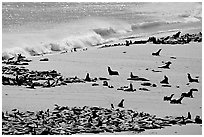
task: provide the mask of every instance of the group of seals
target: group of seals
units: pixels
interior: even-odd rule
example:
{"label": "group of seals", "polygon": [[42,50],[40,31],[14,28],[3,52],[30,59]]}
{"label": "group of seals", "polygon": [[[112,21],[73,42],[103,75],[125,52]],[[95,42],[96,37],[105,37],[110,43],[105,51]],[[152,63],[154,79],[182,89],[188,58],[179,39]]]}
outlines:
{"label": "group of seals", "polygon": [[30,111],[29,110],[22,112],[18,109],[14,109],[10,112],[2,112],[2,135],[29,135],[27,134],[35,135],[66,135],[88,133],[96,134],[101,133],[108,132],[110,133],[127,131],[131,132],[136,133],[142,132],[149,129],[159,129],[167,127],[165,126],[181,125],[185,125],[189,123],[202,124],[202,119],[197,114],[194,120],[189,112],[187,117],[183,116],[172,117],[174,116],[157,117],[148,113],[142,112],[138,112],[134,110],[124,108],[124,99],[122,99],[118,105],[118,108],[115,108],[113,104],[111,104],[111,108],[106,108],[95,106],[91,107],[89,106],[75,107],[61,106],[56,104],[53,110],[47,109],[48,110]]}
{"label": "group of seals", "polygon": [[174,95],[175,94],[171,94],[171,96],[167,97],[169,96],[164,96],[163,100],[166,101],[170,101],[171,104],[179,104],[183,103],[181,102],[184,98],[185,97],[193,98],[193,91],[198,91],[198,89],[196,89],[192,88],[191,90],[190,88],[190,91],[186,93],[182,93],[180,97],[181,98],[176,99],[172,99],[172,98]]}
{"label": "group of seals", "polygon": [[28,61],[29,62],[33,61],[30,59],[26,59],[26,57],[20,54],[17,54],[17,56],[14,56],[7,59],[3,59],[3,63],[2,61],[3,64],[12,65],[29,65]]}
{"label": "group of seals", "polygon": [[2,66],[2,84],[5,85],[12,85],[25,86],[28,88],[34,89],[36,87],[47,87],[45,88],[59,86],[63,85],[67,85],[67,83],[79,83],[90,82],[94,82],[97,80],[96,78],[92,79],[89,77],[89,73],[87,73],[87,75],[85,79],[81,79],[76,77],[70,77],[64,78],[61,73],[57,72],[56,70],[42,71],[30,71],[30,70],[23,67],[11,66]]}
{"label": "group of seals", "polygon": [[[16,72],[18,74],[16,74],[14,79],[14,83],[20,86],[21,85],[29,85],[29,88],[35,88],[36,85],[40,85],[40,83],[33,82],[33,81],[41,79],[46,80],[46,81],[43,86],[44,87],[53,87],[57,85],[66,85],[66,83],[78,81],[85,82],[94,82],[98,79],[91,79],[89,74],[88,72],[85,78],[86,79],[80,79],[76,77],[72,78],[63,78],[61,74],[54,70],[52,71],[45,71],[41,72],[37,71],[33,72],[34,71],[21,71],[24,69],[19,69],[19,68],[15,70],[11,69],[8,67],[6,71],[9,71],[6,73],[12,73]],[[104,120],[105,118],[100,117],[97,113],[100,108],[91,108],[90,111],[91,111],[91,115],[88,120],[88,123],[85,123],[83,126],[86,124],[89,125],[87,127],[91,127],[91,131],[90,132],[96,133],[100,132],[104,132],[103,128]],[[191,90],[187,93],[182,93],[180,98],[176,99],[172,99],[172,98],[174,94],[173,93],[170,97],[166,96],[164,97],[164,101],[170,101],[171,104],[181,104],[181,102],[184,97],[188,97],[193,98],[192,91],[194,90]],[[36,132],[35,130],[35,134],[57,134],[61,134],[66,133],[71,134],[76,131],[72,131],[74,132],[64,130],[61,132],[53,132],[53,128],[45,128],[47,129],[40,131],[42,132]],[[70,110],[66,108],[68,107],[60,107],[58,105],[58,110],[61,108],[59,112],[53,111],[52,114],[57,120],[57,118],[61,118],[66,114],[62,113],[60,113],[64,110]],[[43,120],[43,121],[45,125],[46,121],[44,121],[44,117],[49,117],[50,116],[50,112],[49,111],[45,113],[41,111],[40,112],[36,114],[37,120]],[[133,75],[132,71],[130,74],[130,78],[127,80],[149,81],[148,79]],[[119,77],[119,72],[115,70],[112,70],[108,65],[108,74],[111,76],[118,75]],[[84,109],[76,108],[74,110],[73,108],[73,113],[79,116],[84,112],[80,112]],[[137,90],[133,88],[133,83],[130,83],[130,88],[126,87],[122,90],[127,91],[135,91]],[[191,77],[189,73],[188,74],[188,79],[190,83],[194,82],[199,83],[198,79],[195,79]],[[158,67],[159,68],[170,69],[169,65],[170,67],[171,62],[169,61],[170,62],[166,62],[164,66]],[[3,76],[3,84],[10,83],[11,79],[7,77]],[[163,84],[169,84],[167,76],[164,76],[164,80],[163,80],[159,83]],[[23,113],[17,112],[15,111],[14,115],[14,119],[17,120],[19,115],[24,115]],[[123,108],[124,108],[124,99],[122,99],[120,103],[119,102],[118,107]],[[117,127],[122,123],[118,122],[114,123],[115,121],[111,123],[111,119],[108,119],[109,122]],[[160,56],[160,53],[162,49],[160,49],[156,52],[151,54],[154,56]],[[17,62],[21,61],[25,58],[24,57],[20,55],[18,55],[17,60]],[[200,117],[196,117],[195,122],[198,123],[202,123],[202,121]],[[180,35],[180,33],[176,34],[172,36],[174,39],[179,39]],[[126,41],[126,46],[137,43],[138,42],[132,42]],[[118,113],[118,118],[124,118],[123,112]],[[78,121],[76,119],[80,117],[75,117],[71,120],[78,124],[80,120]],[[151,128],[162,128],[162,126],[156,126],[152,123]],[[3,118],[6,122],[8,115],[3,114]],[[107,81],[103,81],[103,85],[105,86],[109,86]],[[29,132],[33,133],[34,131],[29,129],[26,133],[25,131],[24,134]],[[4,128],[4,134],[9,134],[13,132],[6,132]],[[94,120],[97,120],[97,124],[95,126],[93,123]],[[111,106],[111,110],[114,110],[114,107],[112,103]],[[15,58],[11,58],[7,60],[9,62]],[[191,119],[190,113],[187,119]],[[95,130],[96,127],[100,127],[99,130]],[[15,132],[13,133],[19,134],[23,132]],[[157,39],[152,38],[152,41],[155,41]],[[143,85],[150,85],[146,83],[144,84],[143,82]],[[105,80],[107,79],[101,78],[101,80]],[[164,39],[166,40],[170,38],[169,37]],[[144,124],[141,129],[140,127],[141,131],[143,127],[144,129]],[[106,111],[110,113],[110,110]],[[104,130],[109,130],[108,128]],[[133,128],[132,130],[137,130]],[[6,125],[5,121],[4,126]],[[140,116],[143,115],[142,113]],[[138,128],[137,131],[139,131]],[[44,113],[45,115],[42,114]],[[139,114],[134,114],[137,115]],[[51,123],[54,124],[56,123]]]}
{"label": "group of seals", "polygon": [[181,36],[180,34],[182,33],[180,31],[178,32],[177,33],[172,35],[172,36],[163,37],[159,38],[153,37],[149,37],[148,42],[152,42],[154,44],[186,44],[192,41],[195,42],[202,42],[202,33],[200,32],[197,34],[188,34],[188,33]]}
{"label": "group of seals", "polygon": [[[196,34],[191,34],[187,33],[183,35],[182,36],[180,31],[176,33],[171,36],[164,37],[158,38],[154,37],[150,37],[146,40],[141,40],[137,41],[137,40],[133,42],[130,40],[126,40],[125,43],[121,43],[106,45],[100,47],[98,48],[103,48],[119,46],[127,46],[135,44],[145,44],[149,42],[149,43],[158,44],[187,44],[192,41],[193,42],[202,42],[202,32],[196,33],[198,34],[194,33]],[[154,56],[160,56],[158,55],[160,51],[157,53],[156,51],[156,54],[151,54]]]}

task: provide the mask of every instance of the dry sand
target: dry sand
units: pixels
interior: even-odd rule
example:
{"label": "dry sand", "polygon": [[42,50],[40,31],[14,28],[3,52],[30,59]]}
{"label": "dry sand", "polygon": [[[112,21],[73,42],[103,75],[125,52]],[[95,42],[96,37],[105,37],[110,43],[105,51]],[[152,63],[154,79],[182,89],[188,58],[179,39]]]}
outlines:
{"label": "dry sand", "polygon": [[[113,47],[100,49],[96,49],[71,53],[51,55],[47,55],[49,62],[40,62],[39,59],[44,57],[34,57],[28,68],[32,70],[56,70],[66,77],[77,76],[80,78],[85,78],[86,72],[90,73],[90,77],[105,77],[110,78],[109,84],[115,87],[112,89],[102,86],[102,81],[96,81],[100,85],[95,87],[91,86],[92,83],[74,84],[68,84],[67,86],[63,86],[51,88],[46,88],[28,89],[24,87],[8,86],[2,86],[2,111],[11,111],[11,109],[16,108],[22,111],[29,110],[35,110],[51,108],[52,109],[54,104],[70,106],[85,106],[83,105],[93,106],[110,107],[111,102],[112,104],[117,105],[123,97],[126,100],[124,101],[125,108],[130,108],[138,111],[142,111],[157,115],[159,117],[163,117],[168,115],[179,116],[186,116],[187,112],[191,112],[193,118],[197,115],[202,115],[202,43],[191,43],[184,45],[177,45],[173,46],[169,45],[155,45],[151,44],[139,45],[132,45],[128,47]],[[179,126],[165,127],[165,129],[159,130],[148,130],[140,134],[201,134],[202,128],[200,125],[190,125],[188,126]],[[157,87],[146,87],[151,91],[140,91],[139,89],[141,82],[132,81],[133,85],[137,90],[136,92],[127,92],[116,90],[118,88],[125,85],[129,86],[130,81],[127,80],[131,72],[136,75],[150,79],[150,82],[157,84]],[[197,88],[199,92],[194,92],[194,98],[184,98],[181,104],[172,104],[163,101],[163,97],[167,95],[168,96],[174,93],[174,98],[179,98],[182,92],[188,92],[192,88]],[[187,71],[194,77],[199,75],[199,83],[193,83],[189,85],[186,85],[188,81],[187,76]],[[171,87],[161,87],[160,81],[163,79],[164,75],[168,75]],[[159,69],[157,67],[162,65],[162,61],[171,61],[172,63],[169,70]],[[107,72],[107,66],[109,66],[114,70],[118,70],[121,76],[109,76]],[[150,54],[156,51],[160,48],[162,48],[161,55],[160,57],[154,57]],[[153,69],[162,71],[161,73],[157,73],[150,71]],[[177,58],[175,59],[170,59],[171,55]],[[179,89],[175,87],[179,85]]]}

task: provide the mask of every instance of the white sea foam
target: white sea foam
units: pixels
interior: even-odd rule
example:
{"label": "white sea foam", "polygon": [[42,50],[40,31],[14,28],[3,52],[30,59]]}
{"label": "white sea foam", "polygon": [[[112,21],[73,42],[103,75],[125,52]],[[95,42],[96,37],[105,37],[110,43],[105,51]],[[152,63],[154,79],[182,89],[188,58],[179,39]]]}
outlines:
{"label": "white sea foam", "polygon": [[[32,56],[42,54],[51,53],[59,51],[70,50],[74,48],[80,48],[91,47],[95,46],[112,41],[114,39],[112,35],[120,35],[131,31],[131,30],[128,24],[123,24],[123,22],[118,23],[114,25],[113,21],[106,22],[97,18],[98,19],[92,20],[94,19],[86,19],[80,20],[80,23],[76,24],[78,23],[61,24],[54,28],[50,30],[45,30],[37,32],[36,31],[28,34],[27,32],[25,33],[20,33],[19,35],[15,34],[14,35],[10,34],[8,34],[9,36],[4,35],[3,40],[4,38],[4,47],[7,43],[8,47],[9,48],[3,48],[3,58],[5,59],[10,57],[15,56],[20,53],[23,55],[28,56]],[[85,23],[86,21],[86,24],[82,24]]]}

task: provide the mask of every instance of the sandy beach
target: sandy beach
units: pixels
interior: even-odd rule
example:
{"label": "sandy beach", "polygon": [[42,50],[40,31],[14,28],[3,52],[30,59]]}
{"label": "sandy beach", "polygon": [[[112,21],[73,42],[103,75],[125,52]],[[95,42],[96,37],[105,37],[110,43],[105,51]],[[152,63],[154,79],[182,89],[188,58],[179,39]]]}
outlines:
{"label": "sandy beach", "polygon": [[[125,108],[130,108],[139,111],[147,112],[162,117],[169,115],[176,116],[186,116],[187,112],[191,112],[192,116],[202,115],[202,83],[201,64],[202,47],[201,43],[192,43],[184,45],[161,45],[147,44],[118,47],[114,47],[84,51],[80,51],[73,53],[69,53],[63,54],[42,56],[49,58],[49,62],[42,62],[38,61],[43,57],[32,57],[33,60],[28,67],[31,70],[56,70],[66,77],[75,76],[85,79],[86,73],[90,73],[90,78],[99,77],[105,77],[110,78],[109,84],[114,85],[113,89],[102,86],[102,81],[96,81],[100,86],[93,87],[91,82],[89,83],[73,83],[63,86],[51,88],[44,88],[28,89],[24,87],[8,86],[2,86],[2,93],[3,102],[2,111],[11,111],[14,107],[22,111],[31,110],[44,110],[48,108],[52,109],[55,103],[56,104],[67,106],[99,106],[109,108],[111,103],[117,105],[123,97],[125,99],[124,104]],[[199,92],[194,92],[194,98],[184,98],[181,104],[172,104],[163,101],[163,97],[171,95],[173,93],[175,94],[174,98],[179,98],[182,92],[188,92],[190,88],[197,88]],[[158,87],[146,87],[151,91],[143,91],[139,90],[141,82],[131,81],[127,80],[131,72],[136,75],[150,79],[150,82],[155,83]],[[127,92],[116,90],[118,88],[125,85],[129,87],[129,83],[133,83],[134,88],[136,88],[136,92]],[[187,73],[191,73],[194,77],[199,75],[199,83],[193,83],[189,85],[185,85],[188,83],[187,77]],[[188,128],[181,129],[183,132],[178,131],[178,134],[194,134],[196,130],[196,134],[201,134],[201,127],[197,126],[192,132],[186,132]],[[169,70],[161,69],[156,68],[161,65],[163,61],[172,61],[172,64]],[[159,82],[162,80],[164,75],[168,76],[171,87],[162,87]],[[107,70],[107,66],[119,71],[120,75],[118,76],[109,76]],[[151,53],[160,48],[162,48],[161,56],[157,57],[152,56]],[[148,132],[145,134],[156,134],[158,131]],[[163,71],[161,72],[152,72],[152,69]],[[175,59],[170,59],[171,55],[177,58]],[[170,129],[168,134],[174,134]],[[157,134],[161,134],[159,130]]]}
{"label": "sandy beach", "polygon": [[202,2],[181,2],[177,3],[165,2],[111,2],[87,2],[83,3],[67,2],[2,2],[2,134],[13,134],[17,135],[32,134],[51,134],[69,135],[74,134],[125,135],[202,135]]}

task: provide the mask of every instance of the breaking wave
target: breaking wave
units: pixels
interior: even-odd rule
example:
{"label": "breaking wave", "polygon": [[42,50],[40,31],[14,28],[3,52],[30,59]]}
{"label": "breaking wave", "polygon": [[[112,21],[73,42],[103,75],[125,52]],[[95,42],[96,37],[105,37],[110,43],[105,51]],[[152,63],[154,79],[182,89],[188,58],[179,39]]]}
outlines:
{"label": "breaking wave", "polygon": [[68,35],[67,37],[63,36],[63,38],[59,40],[60,39],[56,40],[44,42],[40,42],[36,43],[36,41],[32,43],[30,42],[25,44],[25,40],[24,39],[24,43],[19,44],[13,43],[16,45],[10,48],[3,49],[2,55],[2,59],[7,59],[14,56],[17,56],[19,53],[25,56],[33,56],[37,55],[46,54],[63,51],[68,51],[73,49],[74,48],[80,49],[87,48],[100,45],[109,42],[110,42],[114,39],[110,36],[114,35],[128,32],[131,30],[118,30],[111,27],[107,27],[109,28],[100,28],[89,30],[89,32],[83,34],[73,35]]}

